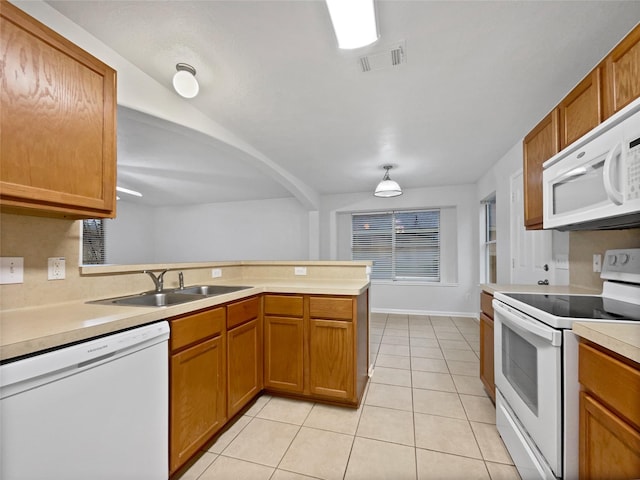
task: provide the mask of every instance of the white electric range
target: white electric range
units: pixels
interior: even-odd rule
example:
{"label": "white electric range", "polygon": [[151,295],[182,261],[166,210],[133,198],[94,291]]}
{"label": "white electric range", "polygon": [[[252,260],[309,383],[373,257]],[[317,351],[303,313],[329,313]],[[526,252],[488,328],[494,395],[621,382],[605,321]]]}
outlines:
{"label": "white electric range", "polygon": [[640,333],[640,249],[607,250],[601,278],[605,280],[602,295],[579,295],[528,293],[495,293],[494,299],[496,414],[497,427],[523,479],[578,479],[578,424],[579,420],[578,343],[576,335],[570,330],[574,322],[607,321],[637,324]]}

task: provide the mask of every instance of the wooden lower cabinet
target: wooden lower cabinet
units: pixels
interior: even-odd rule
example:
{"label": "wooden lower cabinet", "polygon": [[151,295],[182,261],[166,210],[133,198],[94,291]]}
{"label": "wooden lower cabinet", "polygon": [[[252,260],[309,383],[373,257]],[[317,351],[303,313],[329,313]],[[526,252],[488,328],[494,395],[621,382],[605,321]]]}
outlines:
{"label": "wooden lower cabinet", "polygon": [[494,310],[492,305],[493,295],[482,290],[481,295],[480,333],[480,378],[487,392],[495,404],[495,377],[494,354]]}
{"label": "wooden lower cabinet", "polygon": [[264,370],[264,386],[268,388],[284,392],[297,393],[303,393],[304,389],[304,320],[300,318],[265,316],[264,321],[264,343],[265,347]]}
{"label": "wooden lower cabinet", "polygon": [[310,349],[309,356],[310,367],[309,376],[310,394],[344,400],[351,400],[354,395],[354,341],[353,324],[348,321],[327,320],[319,319],[310,319],[309,324]]}
{"label": "wooden lower cabinet", "polygon": [[203,444],[218,430],[223,426],[226,420],[225,381],[225,354],[224,335],[219,335],[171,356],[170,369],[170,473],[174,473],[192,456],[199,451]]}
{"label": "wooden lower cabinet", "polygon": [[580,400],[579,454],[580,478],[599,480],[638,479],[640,475],[640,364],[590,343],[585,343],[581,340],[579,347],[579,380],[581,385]]}
{"label": "wooden lower cabinet", "polygon": [[227,371],[228,393],[228,415],[230,419],[258,394],[263,389],[263,375],[261,319],[256,318],[227,332]]}
{"label": "wooden lower cabinet", "polygon": [[495,404],[495,382],[494,359],[494,320],[482,313],[480,317],[480,378],[484,385],[487,392]]}
{"label": "wooden lower cabinet", "polygon": [[580,478],[609,480],[622,479],[633,479],[640,478],[640,433],[593,397],[581,391],[580,398],[580,447]]}

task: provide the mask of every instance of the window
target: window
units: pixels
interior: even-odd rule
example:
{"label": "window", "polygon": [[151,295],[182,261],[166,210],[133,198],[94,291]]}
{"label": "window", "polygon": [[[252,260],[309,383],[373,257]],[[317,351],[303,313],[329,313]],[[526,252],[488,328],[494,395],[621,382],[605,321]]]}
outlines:
{"label": "window", "polygon": [[373,262],[371,279],[440,281],[440,209],[418,211],[399,211],[380,213],[352,215],[352,240],[351,251],[353,260],[369,260]]}
{"label": "window", "polygon": [[82,222],[82,264],[87,265],[106,264],[105,237],[105,224],[103,219],[89,219]]}
{"label": "window", "polygon": [[488,283],[497,283],[497,241],[496,218],[496,197],[493,195],[483,201],[484,221],[484,238],[483,240],[485,281]]}

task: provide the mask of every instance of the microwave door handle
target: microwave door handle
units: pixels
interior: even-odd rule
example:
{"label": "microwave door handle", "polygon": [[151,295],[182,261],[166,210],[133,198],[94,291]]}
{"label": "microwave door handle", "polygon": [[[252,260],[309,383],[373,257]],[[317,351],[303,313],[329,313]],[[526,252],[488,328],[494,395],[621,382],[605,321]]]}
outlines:
{"label": "microwave door handle", "polygon": [[501,321],[512,329],[525,334],[530,334],[543,339],[550,343],[552,346],[557,347],[562,344],[561,333],[554,329],[545,325],[541,322],[527,317],[519,313],[504,305],[498,303],[494,300],[493,305],[496,313],[500,313]]}
{"label": "microwave door handle", "polygon": [[613,184],[612,177],[613,177],[614,167],[618,165],[622,152],[622,144],[618,143],[607,156],[604,163],[603,174],[603,181],[606,193],[609,198],[614,204],[619,205],[623,204],[623,197],[622,192],[618,191]]}

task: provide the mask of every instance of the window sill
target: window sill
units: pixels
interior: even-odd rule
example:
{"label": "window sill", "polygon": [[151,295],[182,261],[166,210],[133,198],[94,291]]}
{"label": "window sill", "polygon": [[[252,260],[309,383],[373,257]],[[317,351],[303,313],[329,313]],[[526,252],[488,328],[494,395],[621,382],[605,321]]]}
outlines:
{"label": "window sill", "polygon": [[458,287],[460,283],[438,282],[421,281],[391,280],[385,280],[375,279],[370,281],[372,285],[387,285],[410,286],[440,287]]}

